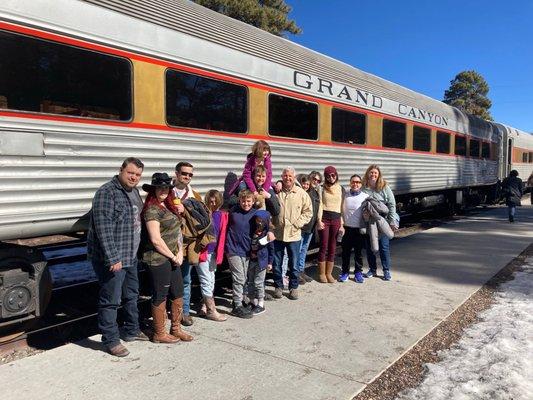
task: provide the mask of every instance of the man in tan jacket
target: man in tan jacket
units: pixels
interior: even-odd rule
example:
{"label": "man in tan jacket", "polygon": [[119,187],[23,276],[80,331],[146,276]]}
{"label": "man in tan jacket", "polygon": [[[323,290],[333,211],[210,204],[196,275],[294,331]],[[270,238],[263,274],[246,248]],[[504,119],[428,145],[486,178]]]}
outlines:
{"label": "man in tan jacket", "polygon": [[288,260],[289,286],[289,299],[294,300],[298,299],[298,273],[296,265],[299,253],[301,241],[301,228],[311,220],[312,216],[312,206],[310,197],[304,190],[295,184],[295,170],[291,167],[286,167],[282,173],[282,190],[277,194],[280,205],[280,214],[274,218],[274,233],[275,237],[274,246],[274,261],[273,265],[274,275],[275,291],[273,295],[274,298],[281,298],[283,287],[282,265],[285,249],[287,250]]}

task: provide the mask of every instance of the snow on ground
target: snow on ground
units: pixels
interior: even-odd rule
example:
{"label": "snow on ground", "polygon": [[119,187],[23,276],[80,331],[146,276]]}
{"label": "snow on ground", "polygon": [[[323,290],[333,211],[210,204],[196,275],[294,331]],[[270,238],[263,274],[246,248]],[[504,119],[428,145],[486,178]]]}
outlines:
{"label": "snow on ground", "polygon": [[492,307],[481,314],[481,321],[467,329],[459,342],[452,348],[441,353],[442,361],[437,364],[427,364],[428,371],[425,379],[418,387],[402,393],[397,399],[406,400],[471,400],[475,399],[492,400],[533,400],[533,260],[529,260],[523,272],[515,272],[515,279],[501,285],[496,297],[496,302]]}

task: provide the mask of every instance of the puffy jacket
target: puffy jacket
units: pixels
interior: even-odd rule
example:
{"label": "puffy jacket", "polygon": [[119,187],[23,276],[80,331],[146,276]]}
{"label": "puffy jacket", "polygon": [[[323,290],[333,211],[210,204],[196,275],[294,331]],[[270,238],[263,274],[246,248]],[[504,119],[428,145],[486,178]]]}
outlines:
{"label": "puffy jacket", "polygon": [[517,177],[512,176],[504,179],[502,183],[502,191],[505,197],[507,206],[521,206],[521,198],[523,194],[523,183],[521,179]]}
{"label": "puffy jacket", "polygon": [[367,227],[360,230],[362,234],[368,234],[372,252],[376,253],[379,249],[379,243],[378,239],[380,235],[384,235],[391,239],[394,237],[394,233],[388,222],[381,215],[387,215],[389,211],[388,207],[379,200],[369,197],[361,204],[363,220]]}

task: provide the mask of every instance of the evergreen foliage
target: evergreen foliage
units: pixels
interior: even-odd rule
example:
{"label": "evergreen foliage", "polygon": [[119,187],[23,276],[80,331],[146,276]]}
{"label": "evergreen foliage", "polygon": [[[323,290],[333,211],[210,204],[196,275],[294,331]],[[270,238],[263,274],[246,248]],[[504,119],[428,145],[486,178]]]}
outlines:
{"label": "evergreen foliage", "polygon": [[493,121],[489,111],[492,103],[488,97],[489,87],[486,81],[480,74],[473,70],[460,72],[450,83],[450,88],[445,91],[443,102],[457,108],[466,113],[477,116],[486,120]]}
{"label": "evergreen foliage", "polygon": [[298,34],[302,32],[300,28],[296,25],[295,21],[288,18],[288,14],[291,10],[290,6],[286,4],[284,0],[191,0],[196,3],[203,6],[233,18],[244,22],[254,26],[278,36],[285,36],[287,33]]}

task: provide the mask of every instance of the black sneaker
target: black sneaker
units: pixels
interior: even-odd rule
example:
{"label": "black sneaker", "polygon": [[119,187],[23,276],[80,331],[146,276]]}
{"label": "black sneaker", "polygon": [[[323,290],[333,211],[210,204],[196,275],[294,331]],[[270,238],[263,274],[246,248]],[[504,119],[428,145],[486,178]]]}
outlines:
{"label": "black sneaker", "polygon": [[235,316],[239,318],[247,319],[252,318],[253,315],[251,311],[246,308],[242,306],[236,306],[238,307],[234,307],[231,313],[234,317]]}
{"label": "black sneaker", "polygon": [[257,305],[253,307],[252,312],[254,315],[258,315],[263,313],[265,312],[265,308],[258,305]]}
{"label": "black sneaker", "polygon": [[245,302],[243,299],[242,303],[242,307],[249,311],[252,311],[253,307],[254,306],[252,302]]}

